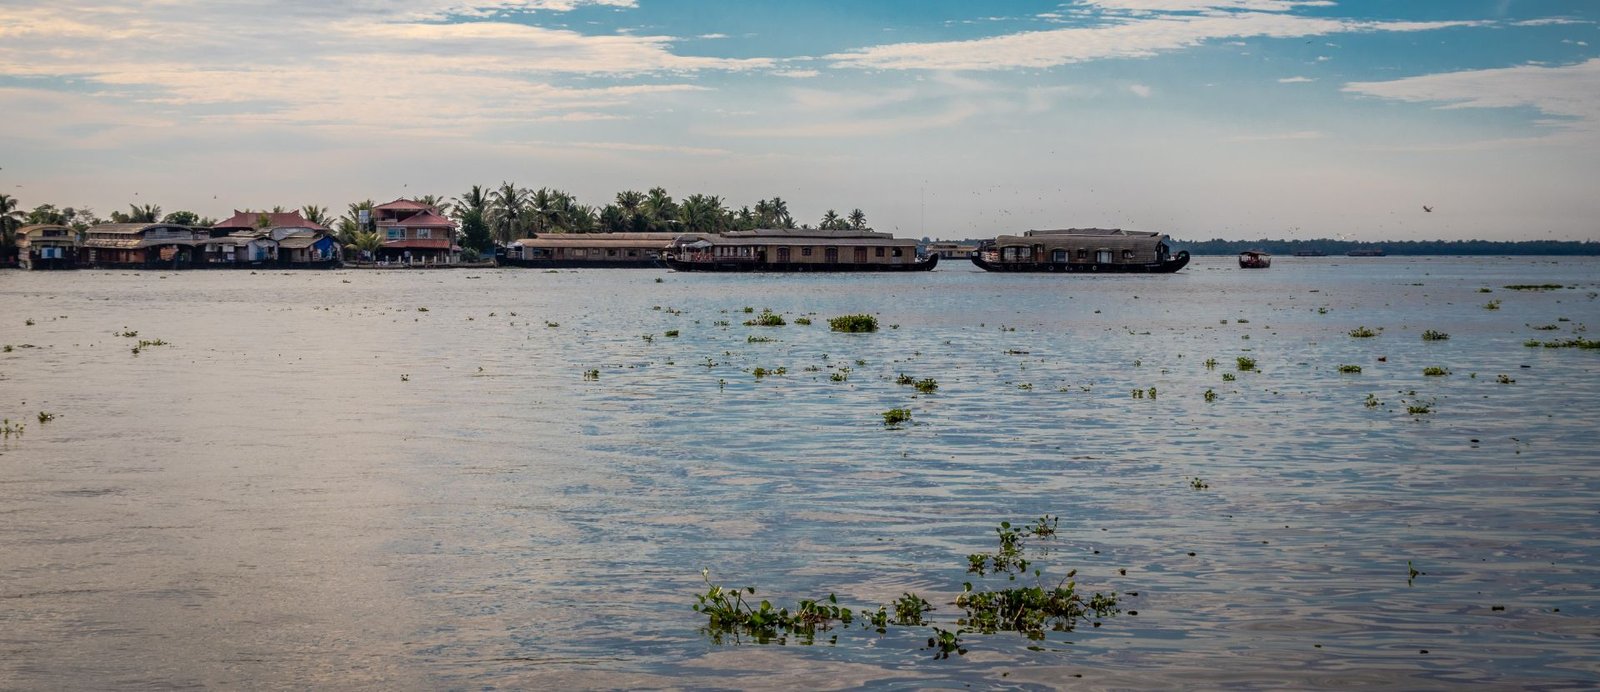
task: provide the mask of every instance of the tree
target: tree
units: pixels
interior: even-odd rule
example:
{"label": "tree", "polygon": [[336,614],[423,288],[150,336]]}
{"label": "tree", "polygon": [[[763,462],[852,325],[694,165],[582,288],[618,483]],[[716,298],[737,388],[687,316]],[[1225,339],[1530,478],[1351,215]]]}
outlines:
{"label": "tree", "polygon": [[682,230],[693,233],[714,233],[723,230],[724,212],[721,197],[709,195],[695,194],[688,197],[681,206],[679,212],[679,219],[682,225]]}
{"label": "tree", "polygon": [[[148,204],[142,206],[131,204],[129,213],[120,215],[123,223],[156,223],[161,216],[161,209],[158,205]],[[118,218],[118,212],[113,212],[113,220]]]}
{"label": "tree", "polygon": [[500,243],[507,244],[522,236],[523,222],[527,207],[527,190],[516,187],[514,183],[504,182],[490,195],[491,211],[488,221],[493,234]]}
{"label": "tree", "polygon": [[795,228],[795,224],[785,201],[775,196],[769,200],[759,200],[755,207],[755,215],[759,227],[768,228],[791,229]]}
{"label": "tree", "polygon": [[369,256],[377,251],[382,247],[383,239],[379,234],[373,231],[360,231],[355,234],[352,242],[346,245],[347,249],[368,253]]}
{"label": "tree", "polygon": [[255,227],[259,229],[266,229],[272,226],[271,218],[267,212],[261,212],[258,216],[255,222]]}
{"label": "tree", "polygon": [[629,228],[629,217],[622,207],[616,204],[607,204],[599,210],[597,222],[599,231],[606,233],[626,232]]}
{"label": "tree", "polygon": [[495,245],[489,224],[490,199],[482,186],[474,185],[470,190],[455,199],[451,207],[455,218],[460,224],[463,246],[480,252],[491,252]]}
{"label": "tree", "polygon": [[198,214],[190,211],[176,211],[166,215],[161,221],[164,223],[168,223],[186,226],[195,226],[199,225],[200,218]]}
{"label": "tree", "polygon": [[301,208],[302,217],[315,224],[326,226],[330,221],[328,208],[324,206],[310,205],[306,205]]}
{"label": "tree", "polygon": [[641,206],[641,210],[647,219],[650,230],[657,231],[671,231],[678,216],[678,210],[677,205],[663,187],[654,187],[649,190]]}
{"label": "tree", "polygon": [[69,223],[64,211],[58,209],[52,204],[43,204],[36,207],[25,216],[24,223],[31,225],[44,224],[64,225]]}
{"label": "tree", "polygon": [[[352,246],[358,234],[364,231],[375,231],[375,222],[370,216],[370,212],[375,204],[371,198],[363,201],[348,204],[347,213],[338,220],[336,231],[337,238],[344,246]],[[360,213],[363,209],[369,212],[369,221],[363,226],[360,222]]]}
{"label": "tree", "polygon": [[866,215],[859,207],[851,211],[847,218],[849,223],[849,227],[854,230],[864,230],[867,228],[866,223]]}
{"label": "tree", "polygon": [[445,201],[443,197],[436,195],[430,194],[419,197],[414,201],[432,208],[437,212],[444,213],[444,207]]}
{"label": "tree", "polygon": [[844,228],[846,222],[839,216],[835,210],[829,208],[826,212],[819,223],[819,228],[825,230],[834,230]]}
{"label": "tree", "polygon": [[528,198],[528,205],[532,221],[532,228],[535,233],[545,233],[556,232],[560,225],[560,212],[556,208],[556,194],[549,188],[540,188]]}
{"label": "tree", "polygon": [[19,208],[19,203],[17,199],[0,192],[0,246],[8,250],[15,247],[16,241],[16,232],[21,226],[22,213]]}

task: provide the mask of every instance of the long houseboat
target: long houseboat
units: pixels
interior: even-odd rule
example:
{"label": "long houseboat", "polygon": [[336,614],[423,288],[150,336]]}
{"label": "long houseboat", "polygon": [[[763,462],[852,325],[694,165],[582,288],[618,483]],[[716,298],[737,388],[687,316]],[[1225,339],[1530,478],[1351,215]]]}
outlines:
{"label": "long houseboat", "polygon": [[765,229],[713,234],[687,234],[676,237],[662,256],[663,263],[676,271],[859,272],[926,271],[937,266],[938,255],[919,257],[916,240],[894,238],[891,234],[862,230]]}
{"label": "long houseboat", "polygon": [[506,248],[504,254],[497,258],[502,265],[543,268],[653,268],[661,266],[661,252],[679,235],[674,233],[647,233],[551,234],[518,240]]}
{"label": "long houseboat", "polygon": [[972,256],[972,263],[987,271],[1004,272],[1052,272],[1169,273],[1178,271],[1188,264],[1190,257],[1186,250],[1172,255],[1166,235],[1160,233],[1091,228],[1087,229],[1031,230],[1020,236],[1003,235],[982,244]]}

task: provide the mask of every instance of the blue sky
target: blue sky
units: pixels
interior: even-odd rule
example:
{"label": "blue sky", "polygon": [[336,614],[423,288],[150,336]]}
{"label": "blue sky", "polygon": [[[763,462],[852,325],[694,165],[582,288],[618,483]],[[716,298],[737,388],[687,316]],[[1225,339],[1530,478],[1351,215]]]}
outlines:
{"label": "blue sky", "polygon": [[379,2],[145,0],[12,2],[0,6],[0,91],[9,123],[0,133],[0,189],[29,207],[44,202],[110,211],[137,202],[225,217],[234,209],[317,204],[342,209],[349,201],[426,194],[457,196],[473,184],[563,188],[598,206],[619,190],[663,185],[674,194],[717,193],[733,207],[780,195],[802,221],[860,206],[875,227],[908,236],[979,237],[1034,228],[1094,225],[1165,231],[1179,237],[1600,239],[1600,54],[1600,4],[1579,0],[1075,0],[1070,2],[563,0],[387,0]]}

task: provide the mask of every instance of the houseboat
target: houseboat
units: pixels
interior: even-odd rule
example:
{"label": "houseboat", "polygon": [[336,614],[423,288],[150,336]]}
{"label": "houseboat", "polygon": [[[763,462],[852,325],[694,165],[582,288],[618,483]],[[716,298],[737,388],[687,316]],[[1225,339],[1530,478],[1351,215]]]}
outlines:
{"label": "houseboat", "polygon": [[1327,256],[1325,252],[1321,250],[1300,250],[1293,253],[1297,257],[1322,257]]}
{"label": "houseboat", "polygon": [[1238,260],[1240,268],[1245,269],[1262,269],[1271,267],[1271,255],[1265,252],[1257,250],[1248,250],[1240,253]]}
{"label": "houseboat", "polygon": [[863,230],[767,229],[677,236],[664,251],[661,261],[676,271],[853,272],[930,271],[938,263],[938,256],[919,257],[915,239],[895,239],[892,234]]}
{"label": "houseboat", "polygon": [[967,259],[978,249],[977,245],[952,242],[930,242],[925,247],[924,253],[929,256],[936,255],[946,260],[953,259]]}
{"label": "houseboat", "polygon": [[178,269],[190,267],[194,264],[197,235],[192,228],[175,223],[103,223],[88,229],[79,256],[83,264],[97,267],[120,268]]}
{"label": "houseboat", "polygon": [[23,269],[36,270],[69,269],[76,268],[79,245],[75,229],[60,225],[47,224],[22,226],[17,232],[16,243],[19,266]]}
{"label": "houseboat", "polygon": [[504,254],[498,258],[501,264],[511,266],[545,268],[654,268],[663,266],[660,261],[663,250],[679,235],[672,233],[645,233],[551,234],[518,240],[504,249]]}
{"label": "houseboat", "polygon": [[1382,257],[1387,255],[1382,248],[1374,248],[1372,249],[1362,249],[1352,250],[1346,253],[1348,257]]}
{"label": "houseboat", "polygon": [[1190,258],[1188,251],[1171,254],[1167,236],[1161,233],[1089,228],[1085,229],[1031,230],[1020,236],[1002,235],[991,241],[985,241],[972,256],[972,262],[986,271],[1036,272],[1173,273],[1186,266]]}

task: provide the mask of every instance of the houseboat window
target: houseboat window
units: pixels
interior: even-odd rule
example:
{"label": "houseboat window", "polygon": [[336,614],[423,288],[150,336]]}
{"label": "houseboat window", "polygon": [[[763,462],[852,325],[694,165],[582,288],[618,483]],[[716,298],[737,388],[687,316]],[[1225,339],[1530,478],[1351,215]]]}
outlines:
{"label": "houseboat window", "polygon": [[606,253],[608,257],[613,257],[617,256],[617,250],[613,249],[608,249]]}
{"label": "houseboat window", "polygon": [[417,239],[426,239],[431,238],[431,229],[417,229]]}
{"label": "houseboat window", "polygon": [[1122,255],[1123,259],[1127,260],[1131,260],[1134,258],[1134,254],[1132,250],[1126,249],[1122,251]]}
{"label": "houseboat window", "polygon": [[581,257],[586,256],[587,252],[585,249],[571,249],[571,255],[577,257]]}
{"label": "houseboat window", "polygon": [[801,250],[801,255],[806,257],[812,256],[813,252],[813,248],[809,247],[802,247]]}
{"label": "houseboat window", "polygon": [[877,247],[875,250],[875,257],[885,257],[885,248],[881,247]]}
{"label": "houseboat window", "polygon": [[1088,257],[1088,251],[1085,249],[1077,249],[1077,258],[1080,260],[1086,260]]}
{"label": "houseboat window", "polygon": [[628,257],[638,257],[639,255],[638,250],[630,250],[626,253]]}
{"label": "houseboat window", "polygon": [[903,249],[898,247],[893,248],[892,257],[903,257]]}

